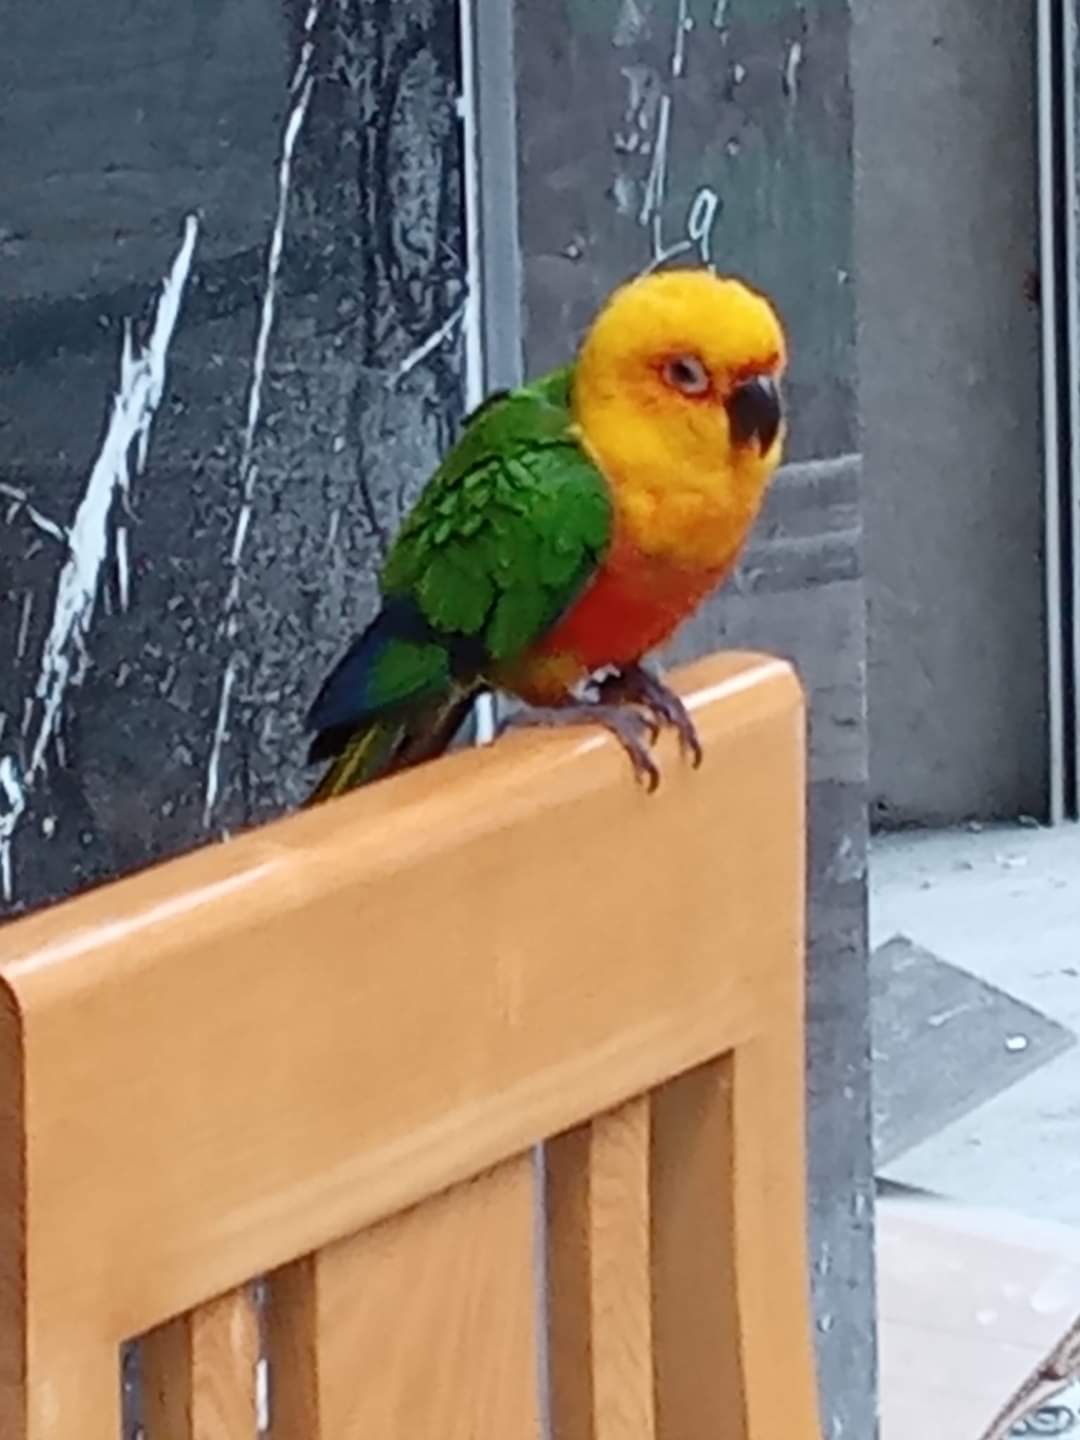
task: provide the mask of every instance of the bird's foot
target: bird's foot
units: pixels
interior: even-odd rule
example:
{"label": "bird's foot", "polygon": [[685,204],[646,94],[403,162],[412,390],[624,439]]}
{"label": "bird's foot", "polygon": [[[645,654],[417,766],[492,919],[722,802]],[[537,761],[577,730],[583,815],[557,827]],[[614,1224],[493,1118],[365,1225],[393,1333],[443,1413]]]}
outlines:
{"label": "bird's foot", "polygon": [[636,664],[620,668],[615,674],[598,683],[597,692],[600,703],[629,703],[642,706],[653,716],[658,726],[667,725],[676,730],[681,750],[696,769],[702,763],[703,750],[695,724],[682,699],[661,680],[644,667]]}
{"label": "bird's foot", "polygon": [[660,773],[649,751],[649,746],[658,736],[660,724],[648,708],[648,713],[629,705],[584,701],[561,706],[530,707],[517,711],[502,721],[498,729],[499,735],[512,728],[599,725],[607,729],[620,743],[631,761],[636,779],[642,781],[650,793],[658,787]]}

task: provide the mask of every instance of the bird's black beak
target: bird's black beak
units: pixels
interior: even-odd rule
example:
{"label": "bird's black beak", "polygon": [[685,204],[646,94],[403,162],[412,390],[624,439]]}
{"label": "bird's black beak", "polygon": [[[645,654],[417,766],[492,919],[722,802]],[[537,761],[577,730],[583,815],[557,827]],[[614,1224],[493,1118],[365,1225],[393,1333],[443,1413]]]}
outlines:
{"label": "bird's black beak", "polygon": [[737,445],[745,444],[752,439],[758,439],[761,454],[765,454],[773,443],[779,430],[783,413],[779,387],[773,379],[767,376],[757,376],[738,385],[726,402],[732,440]]}

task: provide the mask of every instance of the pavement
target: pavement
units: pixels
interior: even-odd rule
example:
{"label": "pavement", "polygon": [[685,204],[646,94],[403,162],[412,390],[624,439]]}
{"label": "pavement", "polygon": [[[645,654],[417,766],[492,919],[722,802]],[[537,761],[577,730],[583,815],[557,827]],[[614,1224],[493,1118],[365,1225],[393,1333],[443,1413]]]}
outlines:
{"label": "pavement", "polygon": [[[1021,1000],[1080,1035],[1080,826],[1043,827],[1011,825],[901,834],[877,838],[872,846],[870,870],[870,942],[874,948],[899,934]],[[1033,1218],[1080,1226],[1080,1048],[1078,1044],[882,1167],[883,1177],[983,1206],[1001,1206]]]}

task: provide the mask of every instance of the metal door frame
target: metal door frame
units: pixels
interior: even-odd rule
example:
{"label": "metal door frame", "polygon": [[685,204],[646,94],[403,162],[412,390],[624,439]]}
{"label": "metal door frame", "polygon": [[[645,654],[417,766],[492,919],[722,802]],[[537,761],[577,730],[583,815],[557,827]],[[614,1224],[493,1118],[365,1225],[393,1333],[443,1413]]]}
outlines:
{"label": "metal door frame", "polygon": [[[461,94],[460,109],[463,130],[467,295],[464,323],[466,403],[471,410],[492,390],[515,387],[521,381],[523,365],[521,252],[519,230],[517,125],[513,0],[459,0]],[[484,695],[477,704],[475,738],[479,744],[492,740],[496,722],[496,698]]]}
{"label": "metal door frame", "polygon": [[1074,0],[1037,0],[1037,86],[1040,315],[1041,319],[1047,687],[1047,715],[1049,730],[1049,816],[1051,823],[1080,818],[1080,534],[1077,503],[1080,498],[1080,257],[1077,220],[1078,194],[1076,116],[1077,18]]}

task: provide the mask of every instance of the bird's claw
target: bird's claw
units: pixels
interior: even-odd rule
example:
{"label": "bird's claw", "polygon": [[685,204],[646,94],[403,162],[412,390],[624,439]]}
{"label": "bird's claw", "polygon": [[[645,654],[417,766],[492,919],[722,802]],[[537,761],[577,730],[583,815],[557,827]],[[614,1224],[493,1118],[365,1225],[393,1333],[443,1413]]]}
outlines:
{"label": "bird's claw", "polygon": [[628,706],[600,704],[592,707],[594,718],[612,733],[622,746],[631,762],[636,779],[644,784],[648,793],[653,793],[660,783],[660,772],[649,751],[649,745],[654,744],[660,733],[660,724],[651,713]]}
{"label": "bird's claw", "polygon": [[643,707],[649,714],[655,726],[654,738],[664,724],[676,731],[682,753],[688,758],[695,769],[702,765],[703,749],[693,720],[680,696],[642,666],[629,666],[600,682],[596,689],[601,703],[631,703]]}
{"label": "bird's claw", "polygon": [[552,707],[531,707],[515,712],[500,723],[497,733],[501,734],[512,728],[599,725],[608,730],[620,743],[631,762],[636,779],[644,783],[649,794],[655,791],[660,782],[660,772],[649,752],[649,746],[658,736],[661,723],[653,713],[625,704],[611,704],[595,701],[589,701],[571,705]]}

